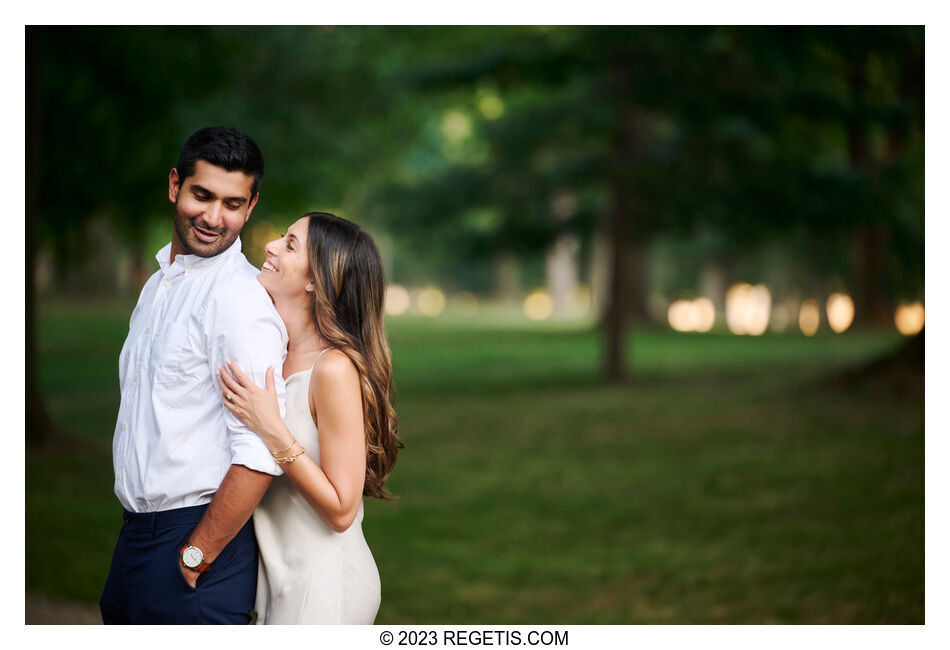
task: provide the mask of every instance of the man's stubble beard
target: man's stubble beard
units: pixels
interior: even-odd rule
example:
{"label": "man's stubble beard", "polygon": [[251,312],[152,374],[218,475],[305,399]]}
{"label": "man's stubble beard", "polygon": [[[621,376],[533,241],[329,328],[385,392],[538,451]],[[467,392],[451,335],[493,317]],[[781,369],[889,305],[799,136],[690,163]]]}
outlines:
{"label": "man's stubble beard", "polygon": [[[177,202],[175,204],[174,225],[175,232],[185,254],[190,254],[204,258],[208,258],[216,256],[227,250],[241,234],[243,227],[235,231],[224,231],[215,242],[209,244],[198,240],[192,227],[196,219],[190,218],[180,213]],[[219,229],[206,228],[203,221],[197,224],[206,230],[219,232]]]}

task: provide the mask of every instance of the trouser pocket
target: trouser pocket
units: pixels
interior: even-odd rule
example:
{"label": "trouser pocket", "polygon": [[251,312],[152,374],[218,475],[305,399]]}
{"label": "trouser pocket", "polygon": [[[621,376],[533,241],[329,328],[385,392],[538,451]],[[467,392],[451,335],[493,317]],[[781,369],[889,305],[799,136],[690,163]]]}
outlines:
{"label": "trouser pocket", "polygon": [[189,585],[182,572],[179,561],[179,552],[191,531],[191,527],[172,529],[156,534],[156,543],[151,551],[154,555],[151,559],[152,566],[151,577],[147,584],[139,585],[138,589],[145,589],[146,593],[142,594],[143,603],[137,623],[150,624],[200,624],[202,620],[201,604],[197,590]]}
{"label": "trouser pocket", "polygon": [[245,624],[249,622],[254,603],[257,581],[258,554],[256,540],[249,522],[222,551],[211,564],[210,570],[198,577],[196,594],[200,600],[202,617],[206,623],[229,624]]}
{"label": "trouser pocket", "polygon": [[[192,592],[196,591],[196,588],[191,586],[184,574],[180,559],[180,552],[183,546],[187,543],[187,535],[181,542],[175,545],[173,562],[182,586],[187,591]],[[202,574],[199,574],[198,580],[200,581]]]}

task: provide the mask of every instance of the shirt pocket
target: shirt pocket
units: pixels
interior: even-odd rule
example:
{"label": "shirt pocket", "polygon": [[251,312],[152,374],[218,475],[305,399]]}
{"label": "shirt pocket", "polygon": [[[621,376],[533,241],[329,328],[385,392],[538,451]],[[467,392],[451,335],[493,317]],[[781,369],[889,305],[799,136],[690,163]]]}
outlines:
{"label": "shirt pocket", "polygon": [[182,382],[184,376],[184,362],[187,351],[188,335],[187,327],[178,323],[168,323],[157,328],[151,347],[151,380],[153,385],[162,385]]}

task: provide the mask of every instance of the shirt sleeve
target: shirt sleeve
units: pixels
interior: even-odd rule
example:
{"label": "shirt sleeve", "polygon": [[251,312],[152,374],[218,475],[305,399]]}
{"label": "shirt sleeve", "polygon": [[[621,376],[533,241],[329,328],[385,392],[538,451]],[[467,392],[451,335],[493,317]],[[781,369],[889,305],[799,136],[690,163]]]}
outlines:
{"label": "shirt sleeve", "polygon": [[[254,279],[250,281],[234,281],[216,289],[209,301],[205,314],[205,328],[210,346],[209,357],[215,389],[221,391],[217,381],[219,368],[229,360],[235,361],[246,375],[260,387],[264,387],[267,368],[272,365],[281,418],[285,417],[285,385],[282,374],[283,361],[286,354],[287,336],[283,323],[262,286]],[[260,438],[223,405],[221,407],[227,427],[232,464],[239,464],[251,469],[276,476],[282,474],[282,470]]]}

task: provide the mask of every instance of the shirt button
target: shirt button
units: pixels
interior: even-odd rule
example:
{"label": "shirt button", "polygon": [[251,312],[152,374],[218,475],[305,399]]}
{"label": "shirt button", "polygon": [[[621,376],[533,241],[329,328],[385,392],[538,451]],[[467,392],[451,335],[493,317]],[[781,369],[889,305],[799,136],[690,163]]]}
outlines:
{"label": "shirt button", "polygon": [[134,375],[133,380],[133,382],[137,382],[138,380],[138,376],[136,375]]}
{"label": "shirt button", "polygon": [[120,473],[118,472],[116,472],[115,475],[116,480],[120,480]]}
{"label": "shirt button", "polygon": [[121,430],[125,431],[126,429],[127,431],[127,424],[123,423],[121,426]]}
{"label": "shirt button", "polygon": [[149,334],[150,332],[150,327],[147,327],[145,331],[146,334]]}
{"label": "shirt button", "polygon": [[168,288],[170,285],[169,280],[168,282],[167,280],[163,282],[163,286],[166,288]]}
{"label": "shirt button", "polygon": [[187,267],[185,272],[187,273],[185,274],[191,274],[192,272],[192,267]]}

